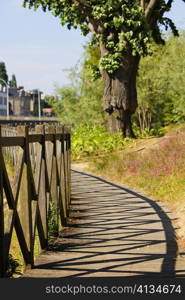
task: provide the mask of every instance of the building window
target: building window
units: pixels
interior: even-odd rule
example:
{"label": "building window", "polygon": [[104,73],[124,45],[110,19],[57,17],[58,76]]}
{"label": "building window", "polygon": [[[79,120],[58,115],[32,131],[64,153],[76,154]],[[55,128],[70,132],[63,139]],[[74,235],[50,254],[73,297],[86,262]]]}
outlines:
{"label": "building window", "polygon": [[0,115],[3,116],[7,115],[6,114],[6,111],[1,109],[0,111]]}

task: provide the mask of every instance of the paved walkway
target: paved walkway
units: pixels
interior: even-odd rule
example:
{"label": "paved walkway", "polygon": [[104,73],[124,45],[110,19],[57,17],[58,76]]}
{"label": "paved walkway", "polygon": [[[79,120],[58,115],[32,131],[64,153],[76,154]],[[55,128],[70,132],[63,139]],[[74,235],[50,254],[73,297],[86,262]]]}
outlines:
{"label": "paved walkway", "polygon": [[178,250],[173,227],[171,221],[172,215],[155,202],[137,193],[99,178],[84,173],[79,171],[72,171],[72,197],[71,210],[69,220],[69,227],[62,231],[55,248],[40,255],[35,269],[27,271],[24,277],[105,277],[109,276],[126,277],[132,276],[141,277],[145,276],[150,277],[185,277],[185,259],[183,255],[178,255]]}

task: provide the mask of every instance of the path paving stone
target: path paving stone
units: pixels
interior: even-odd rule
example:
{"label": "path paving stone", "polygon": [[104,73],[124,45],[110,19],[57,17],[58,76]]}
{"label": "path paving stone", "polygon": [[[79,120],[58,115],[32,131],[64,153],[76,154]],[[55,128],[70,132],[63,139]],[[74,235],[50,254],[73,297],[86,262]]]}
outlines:
{"label": "path paving stone", "polygon": [[31,270],[27,270],[23,277],[31,277],[35,278],[44,277],[62,278],[63,277],[129,277],[133,276],[140,277],[185,277],[185,256],[178,253],[178,247],[176,242],[171,213],[158,203],[138,193],[118,185],[113,184],[95,176],[78,171],[72,171],[72,197],[70,214],[69,219],[69,226],[62,231],[55,245],[50,251],[46,251],[38,257],[35,268]]}

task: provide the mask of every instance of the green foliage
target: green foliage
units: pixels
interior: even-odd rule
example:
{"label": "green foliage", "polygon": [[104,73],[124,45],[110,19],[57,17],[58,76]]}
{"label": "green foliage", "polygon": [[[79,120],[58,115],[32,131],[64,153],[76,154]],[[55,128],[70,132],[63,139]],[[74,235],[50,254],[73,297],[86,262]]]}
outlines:
{"label": "green foliage", "polygon": [[122,55],[120,55],[122,54],[118,52],[113,54],[107,53],[100,59],[100,68],[105,69],[109,74],[113,74],[115,71],[119,69],[120,64]]}
{"label": "green foliage", "polygon": [[17,82],[15,74],[13,74],[11,80],[9,82],[9,86],[11,87],[15,87],[16,89],[17,85]]}
{"label": "green foliage", "polygon": [[[171,123],[179,122],[185,120],[185,108],[184,104],[185,84],[185,34],[182,32],[179,37],[169,37],[166,41],[166,46],[152,45],[153,49],[154,55],[145,57],[141,61],[137,82],[138,94],[138,102],[139,106],[134,117],[134,132],[137,137],[155,136],[161,136],[163,133],[161,128]],[[50,102],[53,106],[58,114],[61,118],[63,123],[71,124],[73,128],[77,128],[82,125],[106,124],[106,119],[101,104],[103,89],[103,84],[101,79],[97,79],[94,83],[91,72],[97,65],[100,54],[98,47],[88,44],[85,49],[84,58],[80,71],[79,67],[70,71],[70,85],[57,89],[58,97],[53,97]]]}
{"label": "green foliage", "polygon": [[156,137],[160,137],[164,136],[166,132],[166,128],[165,127],[153,128],[142,128],[142,131],[140,128],[136,123],[133,123],[133,130],[136,137],[139,138]]}
{"label": "green foliage", "polygon": [[62,123],[69,124],[73,126],[77,123],[79,118],[78,113],[79,107],[78,109],[79,99],[79,95],[78,95],[76,90],[69,86],[65,86],[61,88],[59,88],[57,89],[57,93],[59,96],[55,98],[54,102],[50,102],[58,116],[61,118],[62,122]]}
{"label": "green foliage", "polygon": [[58,235],[58,219],[57,208],[55,203],[50,201],[49,205],[48,220],[48,237],[49,243],[53,243],[52,242]]}
{"label": "green foliage", "polygon": [[158,46],[154,46],[154,55],[149,57],[149,56],[142,59],[140,66],[137,83],[138,91],[138,102],[139,106],[136,113],[135,118],[136,123],[139,125],[141,132],[153,128],[156,130],[162,126],[165,126],[171,123],[181,122],[185,120],[185,108],[184,104],[185,84],[185,34],[183,31],[179,37],[171,37],[166,41],[166,45],[164,47]]}
{"label": "green foliage", "polygon": [[86,125],[103,124],[106,118],[101,104],[102,100],[103,88],[102,79],[97,79],[95,83],[92,74],[92,70],[97,64],[99,56],[99,51],[97,47],[87,45],[85,49],[84,58],[80,66],[78,65],[74,68],[69,71],[69,78],[70,82],[69,85],[61,87],[56,89],[57,96],[48,98],[49,103],[54,109],[57,114],[61,119],[62,123],[66,123],[72,126],[72,128],[77,128],[82,125]]}
{"label": "green foliage", "polygon": [[151,1],[145,0],[141,1],[135,0],[100,0],[78,0],[74,1],[68,0],[24,0],[23,5],[26,7],[37,9],[41,6],[44,11],[48,10],[51,11],[54,16],[59,17],[61,21],[61,25],[67,25],[68,29],[75,28],[79,28],[84,35],[86,35],[90,32],[92,32],[94,36],[93,42],[97,45],[104,45],[106,50],[104,54],[102,54],[99,67],[105,70],[110,74],[112,74],[119,68],[122,63],[122,58],[130,49],[133,56],[139,55],[140,56],[150,53],[150,48],[151,36],[158,43],[164,43],[160,30],[160,25],[165,26],[165,29],[171,28],[174,34],[178,35],[177,29],[171,19],[164,17],[165,12],[168,12],[171,8],[172,1],[167,1],[163,0],[157,1]]}
{"label": "green foliage", "polygon": [[85,125],[80,127],[73,132],[72,137],[72,158],[74,159],[78,159],[85,156],[93,156],[98,155],[102,153],[109,153],[111,152],[120,150],[124,148],[125,146],[133,143],[133,140],[128,138],[123,139],[122,137],[122,133],[120,132],[114,133],[116,134],[111,135],[107,132],[106,128],[102,126],[89,126]]}
{"label": "green foliage", "polygon": [[[84,36],[91,32],[92,36],[91,44],[100,48],[100,52],[97,64],[92,64],[91,69],[93,72],[93,79],[99,78],[101,74],[105,83],[105,87],[103,100],[104,104],[104,108],[107,113],[120,113],[122,109],[127,110],[129,116],[132,114],[137,106],[137,97],[135,91],[135,80],[137,67],[141,57],[152,53],[152,40],[159,44],[165,44],[163,36],[161,32],[161,27],[164,26],[166,30],[170,27],[174,36],[178,36],[178,32],[172,20],[164,14],[170,11],[173,0],[116,0],[77,0],[73,1],[69,0],[24,0],[24,6],[36,9],[40,7],[45,11],[50,10],[54,16],[59,17],[61,21],[61,25],[67,25],[68,29],[75,28],[79,28]],[[82,97],[77,100],[79,93],[74,95],[74,111],[78,114],[79,110],[83,110],[85,103],[82,99],[84,99],[90,108],[91,101],[87,102],[87,98]],[[151,113],[147,109],[141,111],[144,117],[142,126],[142,130],[146,128],[150,131],[151,117]],[[131,128],[124,128],[123,134],[134,136]],[[122,128],[129,126],[124,120],[119,120],[122,124]],[[128,93],[121,93],[125,88],[126,82],[128,83]],[[61,90],[60,93],[64,100],[66,90]],[[66,98],[70,98],[69,103],[72,103],[71,91]],[[112,84],[114,79],[120,84]],[[141,124],[141,113],[138,120]],[[122,80],[120,80],[120,72],[122,72]],[[70,122],[76,123],[74,119]],[[87,121],[83,120],[84,125]],[[129,83],[131,79],[133,84]],[[65,120],[64,114],[62,119]],[[83,105],[79,105],[80,101]],[[137,58],[133,59],[134,55]]]}
{"label": "green foliage", "polygon": [[[8,77],[6,69],[6,66],[4,62],[0,62],[0,79],[4,80],[7,84],[8,82]],[[3,86],[5,86],[4,82],[0,80],[0,84]]]}

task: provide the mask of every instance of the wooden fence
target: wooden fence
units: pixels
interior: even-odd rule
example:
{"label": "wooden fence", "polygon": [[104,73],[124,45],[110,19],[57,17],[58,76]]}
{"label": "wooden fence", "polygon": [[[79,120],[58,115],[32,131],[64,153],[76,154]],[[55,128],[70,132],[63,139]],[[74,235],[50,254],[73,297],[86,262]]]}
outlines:
{"label": "wooden fence", "polygon": [[[13,230],[15,229],[17,237],[26,266],[34,267],[34,248],[36,236],[36,232],[38,233],[41,249],[47,248],[48,244],[48,216],[50,203],[54,203],[56,208],[57,217],[59,221],[59,225],[65,226],[68,214],[68,210],[70,202],[70,128],[63,126],[51,126],[39,125],[35,127],[35,132],[31,132],[27,126],[18,126],[16,135],[10,136],[3,136],[1,125],[0,128],[0,276],[4,277],[6,273],[8,262]],[[16,162],[10,171],[9,164],[6,163],[6,148],[13,148],[17,156]]]}
{"label": "wooden fence", "polygon": [[[3,150],[3,154],[10,163],[11,165],[16,167],[17,163],[18,165],[19,157],[19,151],[15,151],[17,150],[17,148],[12,146],[13,147],[3,147],[2,152]],[[17,128],[18,127],[14,127],[2,125],[1,128],[1,133],[2,137],[10,137],[17,136],[18,133]]]}
{"label": "wooden fence", "polygon": [[61,120],[59,118],[55,117],[37,117],[31,116],[33,117],[10,116],[8,117],[4,116],[0,116],[0,125],[8,125],[12,126],[27,125],[30,127],[35,127],[38,123],[38,125],[42,125],[46,124],[55,125],[59,124]]}

